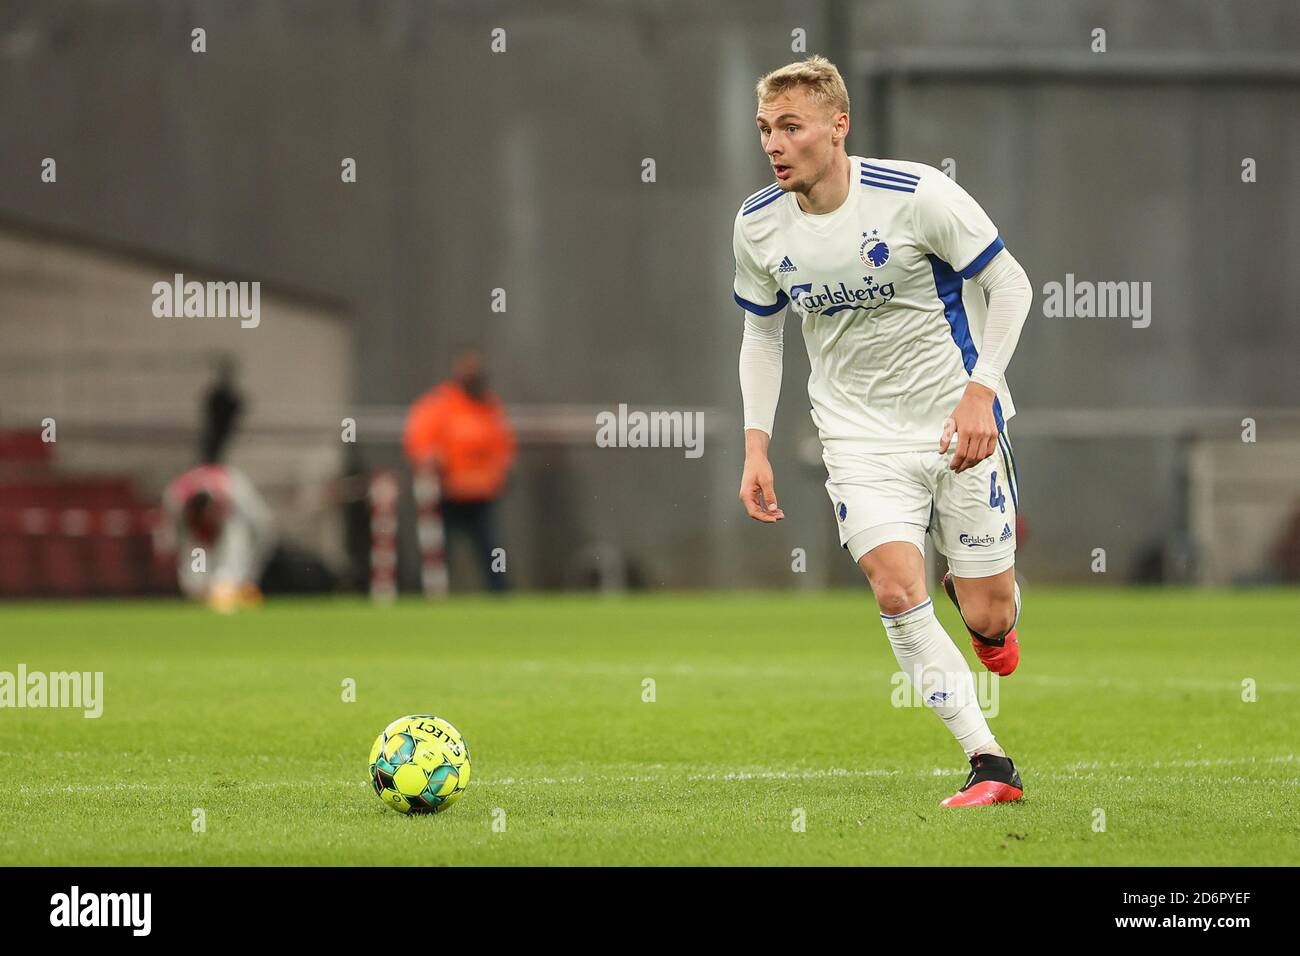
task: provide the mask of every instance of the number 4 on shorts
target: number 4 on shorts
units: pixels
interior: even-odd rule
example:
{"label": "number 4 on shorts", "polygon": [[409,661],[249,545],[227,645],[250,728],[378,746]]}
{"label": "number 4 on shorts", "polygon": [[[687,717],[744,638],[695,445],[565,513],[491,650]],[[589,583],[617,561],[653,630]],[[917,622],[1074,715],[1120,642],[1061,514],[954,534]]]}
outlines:
{"label": "number 4 on shorts", "polygon": [[990,508],[998,508],[1000,512],[1005,513],[1005,496],[997,483],[997,472],[993,471],[990,476],[990,487],[989,504]]}

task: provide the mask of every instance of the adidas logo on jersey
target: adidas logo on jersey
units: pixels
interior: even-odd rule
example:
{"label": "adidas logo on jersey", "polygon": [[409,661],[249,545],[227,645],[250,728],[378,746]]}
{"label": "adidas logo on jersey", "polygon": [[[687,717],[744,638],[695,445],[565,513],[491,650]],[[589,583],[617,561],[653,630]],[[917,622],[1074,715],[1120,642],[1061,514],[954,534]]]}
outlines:
{"label": "adidas logo on jersey", "polygon": [[785,256],[779,266],[778,271],[783,273],[787,273],[797,271],[797,268],[788,256]]}
{"label": "adidas logo on jersey", "polygon": [[1005,524],[1000,536],[999,541],[1004,542],[1012,537],[1013,533],[1008,524]]}

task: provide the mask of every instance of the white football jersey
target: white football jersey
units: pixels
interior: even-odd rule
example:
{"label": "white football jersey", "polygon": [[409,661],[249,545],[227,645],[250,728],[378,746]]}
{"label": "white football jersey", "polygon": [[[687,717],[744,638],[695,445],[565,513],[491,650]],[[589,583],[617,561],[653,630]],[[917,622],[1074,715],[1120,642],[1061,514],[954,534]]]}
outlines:
{"label": "white football jersey", "polygon": [[[777,183],[746,198],[735,219],[733,242],[736,264],[734,298],[744,310],[769,316],[790,306],[800,317],[811,369],[808,387],[812,418],[827,451],[882,452],[937,450],[944,420],[959,403],[978,355],[987,310],[983,290],[971,280],[1004,246],[994,223],[967,192],[936,168],[921,163],[851,157],[849,195],[837,210],[811,216]],[[1004,378],[993,408],[1000,431],[1015,411]]]}

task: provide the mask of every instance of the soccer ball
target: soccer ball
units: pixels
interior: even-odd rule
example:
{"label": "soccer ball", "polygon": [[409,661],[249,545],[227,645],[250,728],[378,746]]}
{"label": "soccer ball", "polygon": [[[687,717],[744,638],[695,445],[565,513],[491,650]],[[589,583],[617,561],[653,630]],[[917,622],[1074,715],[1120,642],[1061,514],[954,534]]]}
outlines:
{"label": "soccer ball", "polygon": [[390,723],[376,739],[370,751],[369,774],[375,793],[389,806],[403,814],[435,813],[447,808],[461,796],[469,781],[471,769],[468,747],[460,733],[447,721],[432,715],[414,715],[400,718]]}

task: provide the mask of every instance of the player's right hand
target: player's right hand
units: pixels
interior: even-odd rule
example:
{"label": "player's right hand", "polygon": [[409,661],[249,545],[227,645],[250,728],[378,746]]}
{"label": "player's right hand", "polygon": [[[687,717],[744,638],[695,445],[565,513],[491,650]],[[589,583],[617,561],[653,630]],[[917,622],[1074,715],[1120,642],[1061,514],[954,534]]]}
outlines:
{"label": "player's right hand", "polygon": [[773,470],[767,457],[756,457],[746,456],[739,496],[749,516],[759,521],[771,523],[780,520],[784,515],[777,503],[774,487]]}

